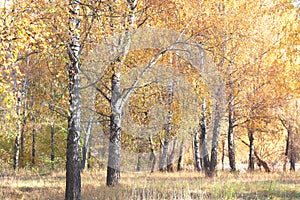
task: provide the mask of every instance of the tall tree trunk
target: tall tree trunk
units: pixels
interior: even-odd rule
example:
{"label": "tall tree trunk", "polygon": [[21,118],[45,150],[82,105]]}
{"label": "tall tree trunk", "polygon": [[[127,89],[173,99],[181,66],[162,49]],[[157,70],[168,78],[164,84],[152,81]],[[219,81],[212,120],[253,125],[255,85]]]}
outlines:
{"label": "tall tree trunk", "polygon": [[17,170],[19,167],[19,162],[20,146],[21,129],[21,94],[17,94],[20,95],[17,98],[17,113],[18,117],[17,122],[17,135],[15,139],[14,150],[14,166],[13,164],[14,170]]}
{"label": "tall tree trunk", "polygon": [[196,130],[194,134],[194,146],[193,144],[194,149],[194,153],[195,165],[195,169],[196,171],[200,171],[201,170],[200,155],[199,139],[199,137],[198,130]]}
{"label": "tall tree trunk", "polygon": [[207,142],[207,128],[206,130],[207,125],[206,114],[207,110],[206,105],[206,101],[204,98],[202,101],[202,117],[200,125],[201,129],[201,138],[200,136],[201,142],[201,156],[202,158],[204,171],[206,176],[208,176],[210,171],[210,164],[208,151]]}
{"label": "tall tree trunk", "polygon": [[182,171],[183,169],[183,164],[184,158],[183,160],[184,148],[184,140],[182,139],[180,146],[179,156],[178,161],[177,167],[177,171]]}
{"label": "tall tree trunk", "polygon": [[121,150],[121,135],[122,107],[122,99],[120,98],[121,94],[120,90],[120,75],[121,74],[117,73],[112,76],[111,86],[112,90],[111,106],[110,129],[109,155],[108,156],[107,176],[106,183],[107,186],[114,186],[119,184],[120,180],[120,172]]}
{"label": "tall tree trunk", "polygon": [[172,149],[170,155],[168,159],[167,171],[170,172],[174,172],[174,165],[173,167],[174,161],[175,151],[177,144],[177,138],[175,138],[172,142]]}
{"label": "tall tree trunk", "polygon": [[218,145],[220,133],[221,123],[221,106],[217,101],[215,109],[213,113],[214,119],[213,123],[213,127],[212,146],[211,152],[210,169],[210,176],[214,176],[216,172],[216,168],[218,160]]}
{"label": "tall tree trunk", "polygon": [[[17,89],[17,78],[16,71],[14,71],[13,80],[14,78],[14,92],[16,93],[17,97],[17,103],[16,110],[18,118],[17,119],[17,135],[15,139],[14,150],[14,168],[16,171],[19,167],[20,163],[20,143],[22,132],[22,128],[23,128],[22,124],[22,120],[21,109],[22,101],[21,103],[23,96],[24,96],[27,85],[27,77],[25,76],[23,84],[21,91]],[[23,116],[23,120],[25,118],[24,114]],[[24,110],[23,115],[25,111],[25,106],[24,109],[23,107]]]}
{"label": "tall tree trunk", "polygon": [[151,151],[150,158],[151,165],[150,172],[152,173],[154,172],[156,161],[156,155],[154,146],[153,141],[151,135],[149,136],[150,150]]}
{"label": "tall tree trunk", "polygon": [[90,140],[92,132],[93,122],[94,118],[95,106],[96,93],[95,88],[91,87],[92,88],[88,88],[86,96],[87,95],[88,95],[90,99],[87,101],[89,105],[88,117],[88,121],[85,128],[83,128],[85,134],[84,139],[82,150],[82,167],[81,165],[82,170],[84,170],[87,164],[87,155],[90,148],[91,143]]}
{"label": "tall tree trunk", "polygon": [[52,122],[50,125],[51,142],[51,169],[54,170],[55,162],[55,132],[54,125]]}
{"label": "tall tree trunk", "polygon": [[228,125],[228,153],[230,168],[231,171],[236,171],[235,154],[234,134],[234,106],[232,100],[229,104],[229,108]]}
{"label": "tall tree trunk", "polygon": [[77,200],[81,199],[81,179],[80,172],[81,168],[80,157],[80,117],[81,113],[80,102],[80,72],[79,67],[80,37],[80,23],[79,16],[80,4],[80,0],[69,0],[69,13],[70,11],[69,28],[70,37],[69,46],[69,54],[70,62],[68,66],[69,80],[69,108],[68,131],[67,141],[66,168],[66,181],[65,200]]}
{"label": "tall tree trunk", "polygon": [[32,166],[35,166],[36,162],[35,163],[36,155],[36,131],[34,123],[35,123],[35,119],[36,118],[32,117],[32,121],[33,125],[32,133],[31,138],[32,136],[32,142],[31,157],[31,162]]}
{"label": "tall tree trunk", "polygon": [[[112,77],[111,86],[111,97],[110,104],[111,108],[110,125],[110,135],[109,150],[107,171],[106,186],[115,186],[119,184],[120,180],[120,173],[121,151],[121,131],[122,113],[123,107],[127,100],[130,96],[134,89],[137,82],[128,90],[126,94],[121,95],[120,80],[120,73],[115,71],[113,68],[114,73]],[[126,31],[125,38],[126,38],[121,45],[123,49],[123,56],[122,54],[123,59],[118,59],[120,63],[119,66],[123,64],[126,57],[130,48],[131,40],[131,33]],[[136,19],[134,11],[137,5],[137,0],[127,0],[127,4],[129,8],[129,14],[128,21],[129,25],[133,28]],[[110,4],[110,10],[113,14],[113,8]],[[113,28],[114,24],[111,20],[110,26]],[[117,51],[114,46],[113,48],[116,53]]]}
{"label": "tall tree trunk", "polygon": [[85,133],[84,142],[82,150],[82,167],[81,165],[82,170],[85,168],[86,164],[86,160],[88,147],[91,133],[92,129],[93,117],[93,111],[90,112],[90,117],[88,123]]}
{"label": "tall tree trunk", "polygon": [[26,115],[25,117],[26,113],[25,114],[26,106],[26,101],[23,101],[23,106],[22,119],[23,117],[21,129],[20,144],[20,151],[19,162],[21,167],[24,167],[25,165],[25,157],[24,159],[25,151],[25,144],[24,146],[25,140],[25,135],[26,119]]}
{"label": "tall tree trunk", "polygon": [[162,152],[159,165],[159,169],[160,171],[164,171],[166,170],[165,168],[167,164],[167,158],[169,145],[171,126],[171,122],[173,114],[171,107],[173,101],[174,93],[174,81],[171,81],[170,85],[168,89],[168,95],[167,104],[168,110],[167,121],[165,125],[165,131],[164,129],[165,134],[164,137],[164,141],[162,149]]}
{"label": "tall tree trunk", "polygon": [[164,143],[163,141],[162,151],[159,162],[159,171],[165,171],[166,169],[167,160],[167,156],[169,145],[169,137],[165,131]]}
{"label": "tall tree trunk", "polygon": [[249,165],[248,167],[249,171],[254,171],[254,162],[255,164],[254,159],[254,131],[253,131],[249,129],[248,130],[249,146]]}

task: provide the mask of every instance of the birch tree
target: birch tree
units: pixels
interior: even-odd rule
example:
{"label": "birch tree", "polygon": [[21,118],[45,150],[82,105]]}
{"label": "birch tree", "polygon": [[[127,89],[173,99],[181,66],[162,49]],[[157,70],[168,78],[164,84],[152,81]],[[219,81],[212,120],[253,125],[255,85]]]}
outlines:
{"label": "birch tree", "polygon": [[66,184],[65,199],[68,200],[81,199],[81,180],[80,171],[81,167],[80,156],[80,116],[81,112],[80,105],[80,71],[79,67],[80,51],[80,24],[79,15],[80,5],[80,1],[76,0],[70,0],[69,3],[70,8],[69,9],[70,14],[69,25],[69,29],[70,37],[68,49],[69,56],[70,62],[68,66],[69,82],[69,110],[68,127],[67,150],[66,155],[67,159],[66,166]]}
{"label": "birch tree", "polygon": [[171,109],[174,97],[174,93],[175,85],[174,81],[172,79],[168,88],[167,111],[167,119],[164,130],[164,138],[162,146],[162,151],[160,160],[159,165],[159,170],[161,171],[165,171],[168,164],[168,155],[169,145],[171,137],[171,127],[172,127],[171,123],[173,115],[173,113],[172,109]]}

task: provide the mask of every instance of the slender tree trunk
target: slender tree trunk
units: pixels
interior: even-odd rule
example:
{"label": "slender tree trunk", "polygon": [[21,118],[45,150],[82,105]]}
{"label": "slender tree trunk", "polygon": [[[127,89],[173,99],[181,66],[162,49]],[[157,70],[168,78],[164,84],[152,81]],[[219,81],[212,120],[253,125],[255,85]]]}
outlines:
{"label": "slender tree trunk", "polygon": [[255,164],[254,159],[254,133],[253,131],[248,129],[249,146],[249,165],[248,167],[249,171],[254,171],[254,162]]}
{"label": "slender tree trunk", "polygon": [[120,75],[121,74],[117,73],[112,76],[111,86],[112,90],[111,108],[110,127],[110,133],[109,152],[108,159],[107,174],[106,185],[109,186],[114,186],[119,184],[120,180],[120,172],[121,150],[121,132],[122,110],[122,99],[120,98],[121,94],[120,89]]}
{"label": "slender tree trunk", "polygon": [[165,132],[165,135],[163,144],[162,149],[162,153],[160,158],[159,167],[159,171],[165,171],[166,169],[167,159],[167,155],[169,147],[169,138],[168,133]]}
{"label": "slender tree trunk", "polygon": [[225,169],[225,162],[224,164],[225,158],[225,139],[222,139],[222,155],[221,159],[222,163],[222,171],[226,170]]}
{"label": "slender tree trunk", "polygon": [[215,135],[215,138],[213,135],[212,144],[211,156],[210,165],[210,172],[209,176],[214,176],[216,172],[216,168],[218,159],[218,137],[220,136]]}
{"label": "slender tree trunk", "polygon": [[169,172],[174,172],[174,165],[173,167],[174,161],[175,151],[177,144],[177,138],[175,138],[172,142],[172,150],[169,157],[168,161],[167,170]]}
{"label": "slender tree trunk", "polygon": [[21,129],[21,95],[19,95],[17,99],[17,113],[18,117],[17,124],[17,135],[15,139],[14,150],[14,170],[17,170],[19,167],[19,162],[20,146]]}
{"label": "slender tree trunk", "polygon": [[153,173],[155,168],[156,160],[156,155],[154,146],[153,141],[151,135],[149,136],[150,150],[151,150],[150,159],[151,165],[150,172]]}
{"label": "slender tree trunk", "polygon": [[195,170],[198,171],[202,170],[201,169],[200,156],[199,138],[198,130],[196,130],[196,132],[194,134],[194,146],[193,144],[194,150],[195,166]]}
{"label": "slender tree trunk", "polygon": [[289,152],[290,150],[289,154],[290,166],[290,171],[295,171],[296,158],[294,146],[293,141],[294,143],[293,136],[294,138],[293,133],[293,132],[290,126],[289,146]]}
{"label": "slender tree trunk", "polygon": [[88,152],[87,161],[87,168],[90,169],[92,168],[91,163],[91,149],[92,151],[91,146],[90,144],[89,147],[87,148],[89,148]]}
{"label": "slender tree trunk", "polygon": [[[24,127],[22,125],[22,117],[23,117],[23,121],[25,118],[25,105],[24,107],[23,116],[22,116],[21,112],[22,99],[25,93],[25,92],[27,85],[27,78],[25,75],[23,85],[21,91],[17,89],[17,77],[16,72],[15,70],[13,75],[14,83],[14,92],[16,93],[17,97],[17,103],[16,110],[18,118],[17,119],[17,135],[15,139],[14,150],[14,170],[16,170],[19,168],[20,162],[20,143],[22,132],[23,129],[24,131]],[[24,144],[23,147],[24,149]]]}
{"label": "slender tree trunk", "polygon": [[178,162],[177,167],[177,171],[182,171],[183,169],[183,164],[184,158],[183,160],[184,148],[184,143],[183,138],[180,145],[180,148]]}
{"label": "slender tree trunk", "polygon": [[294,146],[293,142],[294,142],[293,138],[294,136],[293,131],[291,125],[289,125],[287,126],[288,136],[288,155],[290,163],[290,171],[295,171],[296,156],[295,155]]}
{"label": "slender tree trunk", "polygon": [[206,176],[208,176],[210,171],[210,164],[208,151],[207,144],[207,128],[206,130],[207,125],[206,114],[207,110],[206,106],[206,102],[205,98],[202,102],[202,117],[200,125],[201,129],[201,138],[200,136],[201,142],[201,156],[202,158],[204,171]]}
{"label": "slender tree trunk", "polygon": [[17,170],[19,167],[19,149],[20,139],[20,135],[17,135],[15,139],[14,150],[14,170]]}
{"label": "slender tree trunk", "polygon": [[36,118],[32,117],[33,128],[31,138],[32,136],[32,142],[31,157],[31,162],[32,166],[35,166],[36,162],[35,161],[36,157],[35,159],[36,155],[36,147],[35,149],[36,143],[36,131],[34,123],[35,123],[35,119]]}
{"label": "slender tree trunk", "polygon": [[138,173],[141,169],[142,161],[142,157],[139,151],[138,155],[137,164],[136,170]]}
{"label": "slender tree trunk", "polygon": [[285,156],[285,160],[283,168],[284,171],[286,171],[286,167],[287,161],[288,159],[290,163],[290,171],[295,171],[296,158],[294,149],[293,138],[294,136],[293,131],[291,125],[286,122],[285,120],[280,118],[280,120],[282,124],[286,129],[288,134],[287,136],[286,143]]}
{"label": "slender tree trunk", "polygon": [[286,139],[286,142],[285,155],[283,168],[284,173],[286,171],[286,167],[288,159],[289,153],[289,133],[288,131],[288,135]]}
{"label": "slender tree trunk", "polygon": [[230,102],[229,105],[228,128],[228,153],[230,168],[231,171],[236,171],[235,154],[234,134],[234,107],[233,102]]}
{"label": "slender tree trunk", "polygon": [[296,168],[295,167],[296,161],[294,153],[292,153],[290,160],[290,171],[295,171]]}
{"label": "slender tree trunk", "polygon": [[165,171],[165,168],[167,164],[167,157],[169,145],[170,136],[171,126],[171,122],[173,114],[173,110],[172,112],[171,107],[173,101],[174,93],[174,81],[171,81],[170,85],[168,89],[168,98],[167,102],[168,110],[167,121],[165,127],[164,144],[163,142],[162,152],[159,165],[159,170],[161,171]]}
{"label": "slender tree trunk", "polygon": [[51,141],[51,169],[54,170],[55,164],[55,132],[54,125],[52,122],[50,125]]}
{"label": "slender tree trunk", "polygon": [[96,94],[95,88],[92,87],[87,91],[87,95],[91,98],[88,100],[89,108],[90,106],[88,113],[88,121],[86,126],[84,129],[85,134],[84,139],[82,150],[82,170],[84,170],[87,164],[87,155],[90,148],[91,143],[90,140],[92,132],[93,123],[94,117],[95,104]]}
{"label": "slender tree trunk", "polygon": [[80,172],[81,168],[80,157],[80,117],[81,113],[80,104],[80,72],[79,67],[80,37],[80,23],[79,16],[80,4],[80,0],[69,0],[69,10],[70,14],[69,25],[70,40],[69,45],[69,54],[70,62],[68,66],[69,80],[69,108],[68,131],[67,141],[66,170],[66,181],[65,200],[81,200],[81,179]]}
{"label": "slender tree trunk", "polygon": [[20,144],[20,151],[19,162],[21,167],[24,167],[25,165],[25,161],[24,157],[25,153],[25,144],[24,146],[25,140],[25,134],[26,120],[25,111],[26,107],[26,103],[24,100],[23,106],[22,119],[23,117],[21,129]]}
{"label": "slender tree trunk", "polygon": [[210,169],[210,176],[214,176],[216,172],[216,168],[218,160],[218,145],[220,133],[221,123],[221,109],[219,103],[217,103],[215,109],[213,116],[214,115],[213,129],[212,146],[211,152]]}
{"label": "slender tree trunk", "polygon": [[14,69],[13,73],[14,72],[13,76],[14,82],[14,92],[16,93],[17,97],[17,101],[16,110],[18,118],[17,119],[17,131],[16,129],[17,135],[15,139],[14,148],[13,166],[14,170],[17,170],[19,167],[19,158],[20,150],[19,148],[20,144],[21,126],[21,97],[22,93],[19,92],[17,88],[17,79],[16,72]]}
{"label": "slender tree trunk", "polygon": [[[88,141],[88,145],[87,158],[87,168],[90,169],[92,168],[92,159],[91,161],[92,157],[92,134],[90,134],[90,137]],[[98,125],[97,123],[96,126]]]}
{"label": "slender tree trunk", "polygon": [[82,167],[81,165],[82,170],[85,168],[86,164],[87,151],[88,149],[89,141],[92,129],[93,115],[93,111],[90,112],[90,117],[88,123],[85,133],[84,142],[82,150]]}

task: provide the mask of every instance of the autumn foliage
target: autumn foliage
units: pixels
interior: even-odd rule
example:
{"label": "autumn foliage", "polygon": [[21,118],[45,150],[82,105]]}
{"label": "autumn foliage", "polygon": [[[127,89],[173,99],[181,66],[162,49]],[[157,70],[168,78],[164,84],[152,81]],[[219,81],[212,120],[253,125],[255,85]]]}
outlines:
{"label": "autumn foliage", "polygon": [[[114,75],[121,74],[121,95],[125,96],[126,91],[130,91],[122,117],[121,146],[124,153],[121,163],[125,170],[144,169],[149,171],[151,163],[157,170],[164,143],[168,139],[169,156],[173,153],[179,159],[179,149],[185,149],[184,160],[186,169],[194,165],[193,146],[193,134],[200,131],[203,99],[207,102],[207,108],[204,113],[207,118],[207,130],[212,131],[216,101],[211,90],[210,84],[193,64],[184,59],[173,49],[137,49],[126,53],[132,43],[130,39],[136,30],[151,28],[162,30],[171,30],[179,34],[188,42],[200,47],[205,53],[205,66],[214,66],[224,86],[224,111],[219,122],[220,128],[219,141],[224,141],[224,145],[219,145],[217,151],[225,157],[229,156],[227,136],[230,128],[234,144],[235,164],[248,163],[251,170],[251,159],[261,163],[265,163],[270,170],[286,169],[288,162],[291,166],[299,159],[300,121],[300,67],[299,4],[284,0],[275,1],[195,0],[186,1],[168,0],[157,1],[153,0],[116,0],[98,1],[90,0],[78,1],[80,8],[78,18],[80,22],[80,33],[72,28],[69,22],[71,18],[68,1],[34,1],[16,1],[10,4],[1,1],[0,18],[0,167],[13,167],[17,157],[19,162],[17,167],[47,168],[52,169],[64,168],[68,129],[68,118],[73,111],[69,109],[70,97],[70,71],[68,67],[72,60],[70,41],[70,30],[74,30],[74,35],[80,35],[80,48],[78,60],[81,76],[81,135],[80,144],[87,152],[87,166],[94,168],[106,168],[109,138],[112,125],[114,89],[111,85]],[[170,83],[178,77],[183,81],[174,86],[174,99],[170,92]],[[182,84],[192,88],[193,94],[175,90]],[[196,101],[193,111],[183,106]],[[101,54],[110,48],[111,55]],[[218,156],[219,169],[223,160]],[[201,141],[200,134],[195,139]],[[100,51],[104,44],[106,50]],[[115,40],[121,35],[122,40]],[[139,128],[134,129],[132,123]],[[134,86],[134,80],[139,80]]]}

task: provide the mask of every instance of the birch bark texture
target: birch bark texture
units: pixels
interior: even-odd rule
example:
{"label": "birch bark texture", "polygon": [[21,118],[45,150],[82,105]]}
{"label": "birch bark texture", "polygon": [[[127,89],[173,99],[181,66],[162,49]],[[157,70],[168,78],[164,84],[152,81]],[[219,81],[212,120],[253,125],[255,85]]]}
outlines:
{"label": "birch bark texture", "polygon": [[195,165],[195,169],[196,171],[200,171],[201,169],[200,153],[199,137],[199,134],[197,129],[194,134],[194,142],[193,140],[194,147],[194,151]]}
{"label": "birch bark texture", "polygon": [[[15,70],[14,72],[14,89],[17,96],[17,105],[16,109],[18,118],[17,121],[17,135],[15,139],[14,150],[14,166],[13,164],[14,170],[17,170],[20,166],[20,158],[23,159],[23,157],[21,157],[21,150],[24,151],[24,144],[25,143],[21,144],[23,138],[23,143],[24,141],[24,124],[26,121],[24,123],[25,117],[25,103],[22,103],[22,100],[25,94],[25,92],[27,85],[27,77],[25,76],[23,84],[21,89],[17,89],[17,76]],[[21,110],[23,106],[23,111],[21,114]],[[22,144],[22,149],[19,148]],[[23,121],[22,119],[23,117]]]}
{"label": "birch bark texture", "polygon": [[235,154],[234,134],[234,120],[235,122],[234,113],[234,107],[233,102],[229,102],[228,109],[229,109],[228,114],[229,114],[228,119],[228,153],[230,168],[231,171],[236,171]]}
{"label": "birch bark texture", "polygon": [[[106,183],[107,186],[115,186],[119,184],[120,180],[120,174],[121,152],[121,135],[122,125],[121,127],[122,119],[122,114],[124,105],[127,100],[130,96],[134,89],[133,86],[125,95],[121,93],[121,87],[120,83],[121,75],[118,69],[113,69],[114,72],[111,78],[111,93],[110,106],[111,110],[110,123],[109,153],[108,157],[108,161]],[[132,32],[126,31],[121,39],[122,40],[118,40],[121,44],[121,52],[117,60],[120,60],[119,63],[119,66],[123,64],[124,60],[126,57],[131,46]],[[133,27],[135,23],[135,18],[134,11],[137,5],[137,0],[127,0],[128,5],[130,13],[128,20],[130,25],[129,26]],[[113,49],[115,53],[117,51],[114,45]],[[123,58],[122,60],[119,59],[121,54]]]}
{"label": "birch bark texture", "polygon": [[201,156],[203,164],[204,171],[206,176],[208,176],[210,171],[210,163],[208,151],[207,136],[207,123],[206,114],[207,112],[206,99],[203,99],[202,102],[202,115],[200,125],[201,131],[201,135],[200,139],[201,143]]}
{"label": "birch bark texture", "polygon": [[80,171],[81,167],[80,158],[80,116],[81,112],[80,105],[80,74],[79,63],[80,41],[80,22],[79,18],[80,2],[79,0],[69,0],[69,10],[70,14],[69,23],[69,32],[70,36],[68,50],[70,62],[68,66],[69,82],[69,109],[68,128],[66,162],[66,183],[65,200],[77,200],[81,199],[81,180]]}
{"label": "birch bark texture", "polygon": [[120,173],[121,151],[121,133],[122,111],[123,105],[122,98],[120,98],[121,94],[120,89],[120,74],[117,73],[112,76],[111,83],[112,92],[111,105],[111,109],[110,130],[109,147],[109,151],[107,171],[107,177],[106,182],[107,186],[114,186],[119,184],[120,180]]}

